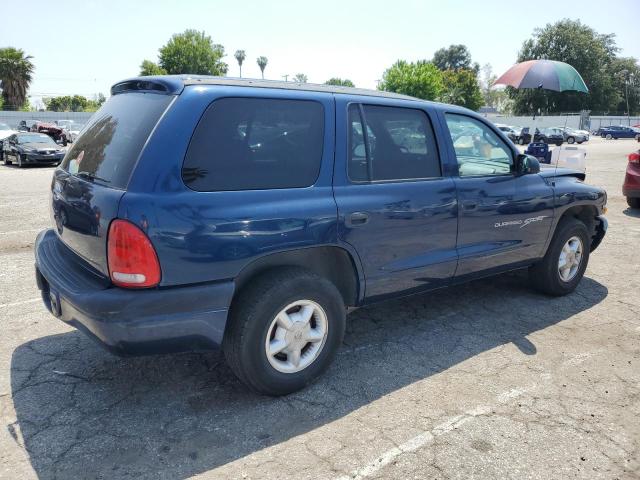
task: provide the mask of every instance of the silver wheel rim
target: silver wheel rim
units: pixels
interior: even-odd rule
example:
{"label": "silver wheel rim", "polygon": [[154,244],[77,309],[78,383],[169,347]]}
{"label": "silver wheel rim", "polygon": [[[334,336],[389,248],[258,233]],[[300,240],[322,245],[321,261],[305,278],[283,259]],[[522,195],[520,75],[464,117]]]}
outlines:
{"label": "silver wheel rim", "polygon": [[326,313],[320,305],[310,300],[299,300],[288,305],[277,314],[270,324],[265,341],[265,352],[268,360],[272,367],[283,373],[296,373],[306,368],[314,362],[320,354],[326,341],[328,330],[328,322]]}
{"label": "silver wheel rim", "polygon": [[558,262],[558,272],[561,280],[565,282],[571,281],[576,275],[580,267],[583,255],[583,247],[581,239],[577,236],[573,236],[566,242],[561,251]]}

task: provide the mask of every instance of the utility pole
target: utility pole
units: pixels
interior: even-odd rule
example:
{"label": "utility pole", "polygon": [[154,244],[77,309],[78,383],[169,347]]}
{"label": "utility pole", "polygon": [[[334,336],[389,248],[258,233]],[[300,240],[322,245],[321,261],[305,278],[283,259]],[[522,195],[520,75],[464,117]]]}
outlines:
{"label": "utility pole", "polygon": [[288,80],[288,78],[289,74],[285,74],[287,75],[283,75],[282,78],[284,78],[285,82],[289,81]]}

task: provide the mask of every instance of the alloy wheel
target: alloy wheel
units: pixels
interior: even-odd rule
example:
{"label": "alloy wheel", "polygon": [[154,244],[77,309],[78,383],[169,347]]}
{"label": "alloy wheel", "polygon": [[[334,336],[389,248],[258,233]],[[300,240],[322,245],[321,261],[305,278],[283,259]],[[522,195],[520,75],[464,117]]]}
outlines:
{"label": "alloy wheel", "polygon": [[265,341],[265,352],[268,360],[272,367],[283,373],[296,373],[311,365],[319,356],[326,342],[328,330],[328,320],[324,309],[316,302],[309,300],[299,300],[288,305],[279,312],[272,321],[268,329]]}
{"label": "alloy wheel", "polygon": [[570,282],[576,275],[581,265],[583,248],[582,241],[578,236],[574,236],[569,238],[561,250],[558,262],[558,272],[561,280],[565,282]]}

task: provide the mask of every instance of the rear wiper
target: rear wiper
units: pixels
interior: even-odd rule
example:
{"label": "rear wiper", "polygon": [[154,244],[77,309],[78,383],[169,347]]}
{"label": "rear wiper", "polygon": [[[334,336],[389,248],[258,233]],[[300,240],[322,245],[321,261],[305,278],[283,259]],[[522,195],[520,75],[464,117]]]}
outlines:
{"label": "rear wiper", "polygon": [[93,181],[97,180],[101,182],[108,183],[110,183],[110,180],[105,179],[98,176],[92,173],[84,171],[76,172],[76,176],[87,179],[91,181]]}

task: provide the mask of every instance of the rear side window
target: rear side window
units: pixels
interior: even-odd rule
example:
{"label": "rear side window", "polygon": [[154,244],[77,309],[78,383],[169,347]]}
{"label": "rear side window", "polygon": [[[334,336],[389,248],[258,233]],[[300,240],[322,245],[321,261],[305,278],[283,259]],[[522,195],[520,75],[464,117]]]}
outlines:
{"label": "rear side window", "polygon": [[351,105],[349,109],[350,149],[348,170],[349,178],[353,181],[361,182],[368,181],[403,180],[441,177],[441,168],[433,131],[427,116],[423,111],[416,109],[366,105]]}
{"label": "rear side window", "polygon": [[112,96],[100,110],[93,115],[79,138],[72,144],[62,164],[62,168],[72,174],[80,176],[94,182],[121,189],[126,188],[133,169],[145,143],[156,124],[174,97],[169,95],[164,95],[145,93],[125,93]]}
{"label": "rear side window", "polygon": [[204,113],[192,137],[183,166],[182,175],[185,184],[196,191],[218,191],[306,187],[312,185],[318,177],[322,157],[324,128],[324,107],[316,101],[249,98],[224,98],[213,102]]}

